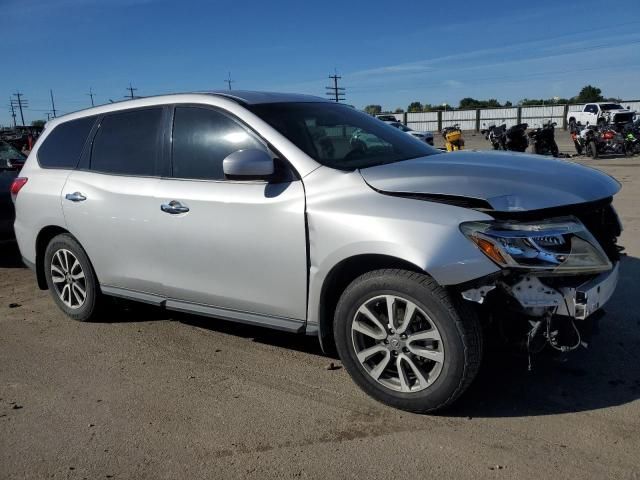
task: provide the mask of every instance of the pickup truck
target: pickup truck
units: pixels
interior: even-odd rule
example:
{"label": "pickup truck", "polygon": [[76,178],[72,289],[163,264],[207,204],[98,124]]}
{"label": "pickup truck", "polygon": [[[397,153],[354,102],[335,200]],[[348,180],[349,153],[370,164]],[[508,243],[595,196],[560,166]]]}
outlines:
{"label": "pickup truck", "polygon": [[622,124],[632,122],[635,112],[628,109],[624,109],[621,105],[613,103],[588,103],[583,106],[582,111],[570,111],[567,115],[567,120],[569,124],[575,123],[579,123],[583,125],[614,124]]}

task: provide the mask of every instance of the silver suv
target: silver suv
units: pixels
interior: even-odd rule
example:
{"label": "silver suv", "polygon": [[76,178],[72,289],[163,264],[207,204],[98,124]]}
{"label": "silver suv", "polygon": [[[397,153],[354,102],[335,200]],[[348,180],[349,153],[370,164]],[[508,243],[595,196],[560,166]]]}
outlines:
{"label": "silver suv", "polygon": [[[15,231],[24,262],[35,270],[39,287],[50,291],[55,302],[70,317],[84,322],[98,317],[107,297],[125,297],[175,310],[317,336],[326,352],[335,348],[354,381],[375,399],[414,412],[432,412],[453,403],[468,387],[481,366],[484,331],[499,328],[509,340],[533,353],[545,348],[566,351],[579,346],[585,320],[609,299],[617,282],[620,224],[610,203],[620,184],[601,172],[556,159],[514,153],[460,152],[445,154],[395,128],[350,107],[310,96],[249,92],[157,96],[103,106],[64,116],[49,122],[11,189],[16,209]],[[361,141],[352,142],[354,132],[360,132]]]}

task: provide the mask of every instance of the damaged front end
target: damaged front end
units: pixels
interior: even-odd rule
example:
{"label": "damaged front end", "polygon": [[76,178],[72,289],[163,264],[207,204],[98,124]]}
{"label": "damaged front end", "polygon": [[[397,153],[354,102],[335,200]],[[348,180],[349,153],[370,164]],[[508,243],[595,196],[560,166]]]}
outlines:
{"label": "damaged front end", "polygon": [[481,305],[506,339],[522,347],[530,354],[541,350],[548,345],[557,350],[565,352],[587,345],[581,335],[582,325],[610,299],[617,285],[620,248],[615,244],[621,232],[620,222],[611,204],[611,197],[601,201],[571,206],[528,212],[487,212],[496,220],[485,222],[467,222],[460,226],[463,233],[489,258],[501,268],[500,273],[460,287],[460,293],[464,299]]}

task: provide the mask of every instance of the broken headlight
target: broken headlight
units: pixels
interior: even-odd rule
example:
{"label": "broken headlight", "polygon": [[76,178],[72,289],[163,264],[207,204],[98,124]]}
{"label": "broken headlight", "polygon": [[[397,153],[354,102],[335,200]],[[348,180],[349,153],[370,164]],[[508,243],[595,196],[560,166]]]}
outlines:
{"label": "broken headlight", "polygon": [[581,273],[605,271],[612,269],[612,264],[596,240],[576,217],[563,217],[540,222],[491,221],[485,222],[467,222],[460,225],[462,232],[479,247],[482,252],[501,267],[518,269],[539,270],[554,273]]}

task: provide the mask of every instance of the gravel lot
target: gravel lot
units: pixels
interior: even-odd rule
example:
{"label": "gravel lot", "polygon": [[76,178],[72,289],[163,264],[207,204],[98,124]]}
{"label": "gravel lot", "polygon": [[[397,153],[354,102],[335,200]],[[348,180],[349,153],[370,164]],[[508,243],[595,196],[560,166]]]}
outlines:
{"label": "gravel lot", "polygon": [[[143,306],[118,309],[107,322],[88,324],[72,322],[56,308],[48,293],[38,290],[32,273],[21,266],[15,244],[0,243],[0,478],[130,478],[134,479],[195,478],[427,478],[434,474],[444,478],[639,478],[640,470],[640,311],[634,301],[640,298],[640,157],[582,161],[616,176],[624,185],[615,202],[626,229],[620,242],[627,247],[620,284],[592,346],[563,360],[540,360],[530,374],[523,359],[491,351],[472,390],[452,409],[439,416],[413,415],[382,406],[359,391],[343,369],[327,369],[338,360],[322,356],[315,340],[193,316],[178,316]],[[467,135],[467,147],[488,148],[484,137]],[[562,132],[561,150],[571,152],[570,138]]]}

